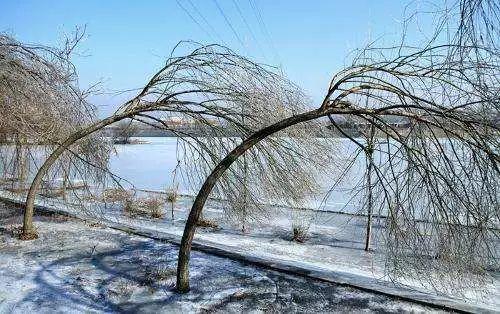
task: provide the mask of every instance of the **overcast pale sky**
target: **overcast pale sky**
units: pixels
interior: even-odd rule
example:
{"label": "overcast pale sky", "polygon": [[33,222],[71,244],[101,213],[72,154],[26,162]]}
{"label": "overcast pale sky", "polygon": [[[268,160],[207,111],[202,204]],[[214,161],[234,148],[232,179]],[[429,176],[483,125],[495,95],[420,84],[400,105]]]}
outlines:
{"label": "overcast pale sky", "polygon": [[[83,54],[74,60],[79,72],[81,85],[85,87],[102,79],[104,90],[110,92],[140,87],[162,65],[174,46],[181,40],[192,40],[205,43],[221,43],[260,62],[281,66],[287,76],[305,89],[316,102],[320,101],[332,75],[344,65],[348,52],[365,44],[371,38],[383,41],[399,32],[407,1],[389,0],[327,0],[323,1],[289,0],[222,0],[96,1],[1,0],[0,11],[0,31],[14,35],[19,41],[54,45],[62,38],[64,33],[69,33],[78,25],[86,25],[87,37],[78,50]],[[126,95],[103,94],[91,100],[100,107],[102,114],[106,114],[124,99]]]}

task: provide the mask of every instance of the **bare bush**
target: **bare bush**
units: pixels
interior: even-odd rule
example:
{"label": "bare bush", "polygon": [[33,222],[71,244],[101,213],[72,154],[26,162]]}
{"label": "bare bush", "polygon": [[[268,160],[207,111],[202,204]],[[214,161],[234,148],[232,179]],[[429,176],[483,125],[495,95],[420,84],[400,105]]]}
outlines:
{"label": "bare bush", "polygon": [[164,218],[165,212],[164,214],[164,210],[165,201],[164,200],[159,198],[160,197],[148,197],[141,200],[141,204],[143,208],[147,211],[151,218],[154,218],[159,219]]}
{"label": "bare bush", "polygon": [[160,219],[164,218],[164,210],[165,201],[159,197],[153,196],[149,196],[137,198],[130,194],[126,198],[122,199],[123,210],[128,216],[133,217],[144,217],[156,219]]}
{"label": "bare bush", "polygon": [[202,218],[198,220],[197,225],[198,227],[215,229],[215,230],[220,228],[217,222],[216,221],[204,218]]}
{"label": "bare bush", "polygon": [[56,198],[63,197],[65,193],[66,192],[62,189],[58,188],[59,189],[46,189],[41,192],[40,195],[49,198]]}
{"label": "bare bush", "polygon": [[100,200],[103,202],[108,203],[116,203],[125,202],[125,201],[130,199],[133,197],[134,193],[133,191],[126,190],[119,188],[106,188],[101,194]]}
{"label": "bare bush", "polygon": [[179,198],[179,194],[178,194],[177,190],[173,189],[167,189],[166,192],[167,197],[166,197],[168,202],[171,203],[175,203],[177,202]]}
{"label": "bare bush", "polygon": [[128,197],[130,198],[123,199],[122,204],[121,202],[123,209],[124,213],[129,216],[132,217],[142,216],[146,214],[139,205],[138,201],[133,197]]}

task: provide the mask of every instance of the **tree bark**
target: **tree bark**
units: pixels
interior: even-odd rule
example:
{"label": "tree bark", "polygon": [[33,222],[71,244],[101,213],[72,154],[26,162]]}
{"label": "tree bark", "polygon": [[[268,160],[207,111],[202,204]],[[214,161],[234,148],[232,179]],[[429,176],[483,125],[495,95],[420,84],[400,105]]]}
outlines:
{"label": "tree bark", "polygon": [[188,292],[190,288],[189,281],[189,264],[192,242],[198,221],[205,203],[214,186],[220,178],[235,160],[256,144],[265,138],[281,130],[299,123],[315,119],[332,113],[332,107],[328,108],[322,108],[309,111],[280,121],[262,129],[252,135],[235,148],[222,160],[218,164],[207,178],[198,193],[190,211],[184,230],[179,251],[177,271],[177,282],[176,289],[182,293]]}
{"label": "tree bark", "polygon": [[374,146],[374,142],[375,130],[373,124],[370,127],[370,134],[368,139],[366,155],[367,169],[367,221],[366,230],[365,247],[365,251],[369,251],[371,244],[372,219],[373,211],[372,179],[373,159]]}
{"label": "tree bark", "polygon": [[367,189],[368,189],[367,193],[368,197],[367,202],[367,219],[366,232],[365,247],[365,251],[369,251],[370,249],[371,240],[372,220],[372,191],[371,178],[372,166],[371,155],[368,159],[367,178]]}

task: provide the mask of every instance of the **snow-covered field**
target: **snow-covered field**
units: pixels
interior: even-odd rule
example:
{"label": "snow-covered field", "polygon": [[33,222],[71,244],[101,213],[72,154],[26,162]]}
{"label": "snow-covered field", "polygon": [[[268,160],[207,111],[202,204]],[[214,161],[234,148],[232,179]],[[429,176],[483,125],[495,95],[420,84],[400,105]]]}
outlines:
{"label": "snow-covered field", "polygon": [[175,313],[180,312],[357,312],[367,311],[388,312],[432,312],[434,309],[355,289],[285,274],[198,252],[193,252],[191,264],[192,291],[184,295],[177,294],[173,289],[177,246],[131,235],[94,224],[86,224],[80,221],[56,215],[36,216],[35,221],[40,237],[33,241],[18,241],[15,235],[21,222],[21,210],[0,203],[0,313],[27,313],[136,312],[144,313],[153,312]]}

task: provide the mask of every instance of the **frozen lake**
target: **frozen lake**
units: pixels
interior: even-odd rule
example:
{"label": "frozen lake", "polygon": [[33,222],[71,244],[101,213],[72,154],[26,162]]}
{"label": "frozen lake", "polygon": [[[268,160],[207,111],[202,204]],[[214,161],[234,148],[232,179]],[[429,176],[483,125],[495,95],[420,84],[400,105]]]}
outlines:
{"label": "frozen lake", "polygon": [[[110,162],[110,168],[114,173],[132,183],[136,188],[141,189],[157,191],[163,191],[172,186],[172,175],[177,163],[176,154],[176,144],[177,138],[171,137],[142,137],[138,140],[148,142],[144,144],[115,145],[116,153],[112,155]],[[351,199],[351,195],[342,187],[337,189],[331,193],[326,201],[322,204],[322,198],[326,195],[332,184],[329,173],[325,173],[322,189],[324,192],[306,207],[316,208],[321,207],[328,210],[343,211],[354,213],[360,210],[359,206],[360,200],[358,196]],[[364,167],[362,160],[358,160],[359,165],[355,166],[352,175],[354,177],[362,175]],[[191,190],[181,182],[179,182],[180,193],[184,194],[195,195],[197,191]],[[354,145],[347,139],[341,139],[343,145],[342,149],[354,150]]]}
{"label": "frozen lake", "polygon": [[[115,151],[111,155],[109,167],[114,174],[128,181],[131,185],[121,182],[125,188],[133,188],[154,191],[164,191],[178,184],[179,193],[187,195],[196,195],[198,188],[192,189],[182,182],[180,176],[174,185],[173,178],[173,172],[177,164],[176,150],[177,144],[177,137],[141,137],[135,139],[144,143],[139,144],[115,145]],[[361,211],[360,204],[364,195],[353,196],[347,191],[350,184],[357,181],[364,174],[365,164],[364,157],[357,159],[352,171],[345,177],[343,185],[328,193],[333,183],[335,175],[331,173],[323,173],[321,185],[321,193],[311,198],[305,206],[312,209],[320,209],[353,213]],[[29,160],[29,169],[28,178],[34,176],[35,170],[39,168],[46,153],[42,154],[41,151],[33,150]],[[344,154],[355,151],[355,145],[349,139],[339,139],[339,145],[334,147]],[[3,169],[11,163],[12,158],[6,158],[0,164],[0,171],[3,177],[16,177],[9,170]],[[61,174],[55,174],[54,180],[61,180]],[[328,194],[328,199],[322,199]],[[14,153],[13,147],[11,147],[12,153]]]}

